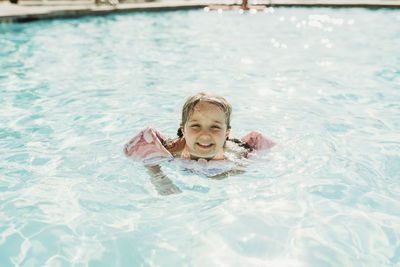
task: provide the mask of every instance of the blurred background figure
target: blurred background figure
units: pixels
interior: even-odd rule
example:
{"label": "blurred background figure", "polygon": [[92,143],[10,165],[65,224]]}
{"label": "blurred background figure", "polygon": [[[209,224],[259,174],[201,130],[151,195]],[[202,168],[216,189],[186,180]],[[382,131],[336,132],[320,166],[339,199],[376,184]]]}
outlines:
{"label": "blurred background figure", "polygon": [[248,9],[247,4],[248,4],[248,0],[242,0],[242,9],[247,10]]}

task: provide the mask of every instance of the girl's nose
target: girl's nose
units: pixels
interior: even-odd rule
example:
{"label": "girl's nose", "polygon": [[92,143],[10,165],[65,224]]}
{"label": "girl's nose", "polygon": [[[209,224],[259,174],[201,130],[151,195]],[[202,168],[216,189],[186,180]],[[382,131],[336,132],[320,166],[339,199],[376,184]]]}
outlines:
{"label": "girl's nose", "polygon": [[203,137],[208,138],[212,135],[210,135],[210,131],[206,129],[202,129],[202,131],[200,133],[200,137]]}

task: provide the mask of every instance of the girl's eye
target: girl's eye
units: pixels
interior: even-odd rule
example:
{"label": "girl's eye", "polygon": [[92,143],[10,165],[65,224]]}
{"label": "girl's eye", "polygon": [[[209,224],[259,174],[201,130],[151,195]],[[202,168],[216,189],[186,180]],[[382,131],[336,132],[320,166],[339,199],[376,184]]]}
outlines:
{"label": "girl's eye", "polygon": [[222,129],[218,126],[212,126],[212,128],[217,129]]}
{"label": "girl's eye", "polygon": [[199,125],[195,124],[196,125],[191,125],[191,127],[201,127]]}

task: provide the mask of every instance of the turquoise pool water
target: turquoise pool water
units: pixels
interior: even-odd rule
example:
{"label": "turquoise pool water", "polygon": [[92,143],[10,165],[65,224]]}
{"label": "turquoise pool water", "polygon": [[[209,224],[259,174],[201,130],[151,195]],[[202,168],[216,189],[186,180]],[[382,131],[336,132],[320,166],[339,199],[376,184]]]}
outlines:
{"label": "turquoise pool water", "polygon": [[[249,14],[206,12],[202,10],[132,14],[0,25],[0,266],[400,266],[400,258],[400,10],[276,8],[273,12]],[[181,195],[158,196],[143,167],[125,158],[122,151],[124,143],[145,126],[152,125],[167,136],[174,136],[179,123],[180,108],[187,96],[201,90],[208,90],[225,96],[234,106],[232,129],[238,137],[256,129],[279,141],[278,146],[252,160],[244,173],[219,180],[188,174],[166,163],[162,170],[182,191]]]}

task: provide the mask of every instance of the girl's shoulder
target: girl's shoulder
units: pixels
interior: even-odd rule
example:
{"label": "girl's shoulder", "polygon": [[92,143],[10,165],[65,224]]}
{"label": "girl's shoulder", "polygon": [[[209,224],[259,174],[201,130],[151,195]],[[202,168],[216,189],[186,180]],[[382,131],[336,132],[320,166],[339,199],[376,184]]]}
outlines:
{"label": "girl's shoulder", "polygon": [[180,137],[176,138],[169,138],[164,140],[163,144],[166,150],[167,150],[174,156],[180,156],[180,155],[183,150],[185,146],[185,142],[184,138]]}
{"label": "girl's shoulder", "polygon": [[224,151],[236,156],[237,157],[247,157],[249,153],[255,150],[266,150],[276,145],[276,142],[258,132],[251,132],[246,135],[240,139],[236,138],[228,138],[225,144]]}
{"label": "girl's shoulder", "polygon": [[247,158],[248,154],[252,151],[251,147],[245,142],[242,141],[236,138],[229,138],[225,143],[224,149],[224,153],[227,158]]}

